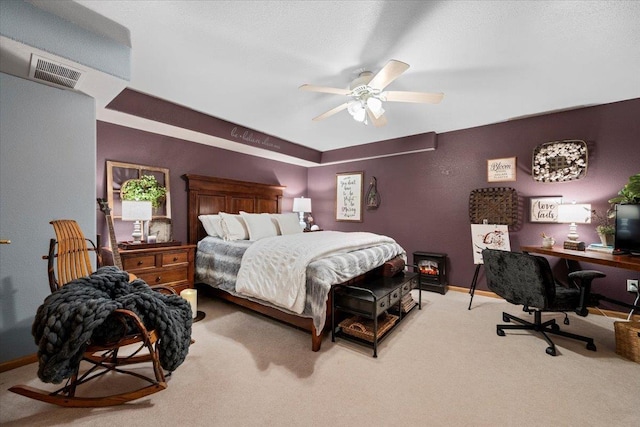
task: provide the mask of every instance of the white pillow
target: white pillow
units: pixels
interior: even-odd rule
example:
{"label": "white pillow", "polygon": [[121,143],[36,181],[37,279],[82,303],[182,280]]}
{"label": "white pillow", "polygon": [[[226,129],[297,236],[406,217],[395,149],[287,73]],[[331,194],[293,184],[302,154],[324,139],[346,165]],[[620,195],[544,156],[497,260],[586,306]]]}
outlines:
{"label": "white pillow", "polygon": [[280,233],[282,235],[294,234],[303,232],[303,228],[301,226],[299,221],[298,214],[294,213],[288,213],[284,214],[271,214],[272,218],[276,220],[278,224]]}
{"label": "white pillow", "polygon": [[208,235],[213,237],[217,237],[224,238],[224,233],[222,229],[221,223],[221,219],[219,215],[199,215],[198,217]]}
{"label": "white pillow", "polygon": [[240,215],[234,215],[221,212],[219,214],[220,218],[220,222],[223,233],[223,239],[229,241],[240,240],[244,240],[248,239],[248,231],[244,221]]}
{"label": "white pillow", "polygon": [[247,226],[249,233],[249,240],[256,241],[263,238],[276,236],[278,235],[277,230],[269,214],[252,214],[240,211],[240,213]]}

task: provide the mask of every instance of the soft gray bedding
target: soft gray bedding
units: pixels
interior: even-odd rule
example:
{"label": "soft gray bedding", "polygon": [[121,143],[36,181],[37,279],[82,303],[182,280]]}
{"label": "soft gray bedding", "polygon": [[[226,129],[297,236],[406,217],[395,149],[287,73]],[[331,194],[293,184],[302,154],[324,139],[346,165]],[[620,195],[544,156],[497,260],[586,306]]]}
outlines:
{"label": "soft gray bedding", "polygon": [[[341,283],[358,276],[381,265],[386,261],[399,255],[406,257],[404,249],[394,242],[381,244],[372,247],[335,255],[312,262],[307,266],[306,295],[305,308],[301,316],[312,318],[317,332],[321,333],[325,323],[327,298],[332,285]],[[227,241],[214,237],[206,237],[198,243],[198,248],[196,256],[196,282],[203,283],[219,288],[237,296],[246,297],[236,292],[235,287],[235,281],[244,252],[254,242],[246,240]],[[263,301],[250,298],[263,304],[274,306]],[[289,312],[288,310],[276,307],[283,311]]]}

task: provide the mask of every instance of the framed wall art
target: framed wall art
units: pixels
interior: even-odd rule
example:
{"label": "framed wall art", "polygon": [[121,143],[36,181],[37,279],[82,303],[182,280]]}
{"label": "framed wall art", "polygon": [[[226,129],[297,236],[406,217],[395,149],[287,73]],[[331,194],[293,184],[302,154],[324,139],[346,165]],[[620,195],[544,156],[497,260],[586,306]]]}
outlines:
{"label": "framed wall art", "polygon": [[562,202],[562,196],[554,196],[552,197],[534,197],[530,198],[530,221],[540,223],[558,223],[558,207]]}
{"label": "framed wall art", "polygon": [[362,222],[363,177],[363,172],[350,172],[346,173],[340,173],[336,174],[336,221],[343,221]]}
{"label": "framed wall art", "polygon": [[508,158],[492,159],[487,161],[487,182],[497,182],[516,181],[516,157],[512,157]]}

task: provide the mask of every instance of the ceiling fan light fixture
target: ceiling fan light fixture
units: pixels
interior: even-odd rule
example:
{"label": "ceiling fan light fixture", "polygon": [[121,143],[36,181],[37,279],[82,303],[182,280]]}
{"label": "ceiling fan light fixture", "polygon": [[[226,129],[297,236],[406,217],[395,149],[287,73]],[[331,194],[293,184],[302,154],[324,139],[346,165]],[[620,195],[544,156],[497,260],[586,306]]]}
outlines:
{"label": "ceiling fan light fixture", "polygon": [[367,107],[369,108],[376,118],[378,118],[384,113],[384,109],[382,107],[382,101],[376,97],[371,96],[367,99],[366,104],[367,102]]}
{"label": "ceiling fan light fixture", "polygon": [[359,122],[365,122],[366,118],[366,110],[363,108],[362,108],[358,110],[353,115],[354,120],[358,121]]}

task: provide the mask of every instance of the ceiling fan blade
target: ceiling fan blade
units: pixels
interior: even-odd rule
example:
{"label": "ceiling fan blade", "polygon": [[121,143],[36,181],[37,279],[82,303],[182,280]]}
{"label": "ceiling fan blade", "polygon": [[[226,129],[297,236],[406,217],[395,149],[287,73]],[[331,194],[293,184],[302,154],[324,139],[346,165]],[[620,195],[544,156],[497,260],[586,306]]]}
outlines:
{"label": "ceiling fan blade", "polygon": [[387,124],[387,120],[385,116],[381,115],[377,118],[369,108],[366,108],[367,115],[371,122],[375,127],[381,127],[386,125]]}
{"label": "ceiling fan blade", "polygon": [[371,88],[382,90],[408,69],[409,65],[403,62],[395,60],[390,60],[371,80],[368,84]]}
{"label": "ceiling fan blade", "polygon": [[443,99],[444,95],[443,93],[410,92],[410,91],[387,91],[382,94],[382,96],[386,101],[397,102],[427,103],[435,104],[439,103]]}
{"label": "ceiling fan blade", "polygon": [[343,89],[330,87],[319,86],[306,84],[304,84],[299,87],[299,89],[308,91],[325,93],[329,93],[341,95],[347,95],[351,93],[351,91],[347,89]]}
{"label": "ceiling fan blade", "polygon": [[331,116],[347,108],[348,104],[349,103],[344,103],[340,105],[316,117],[311,120],[315,121],[319,121]]}

